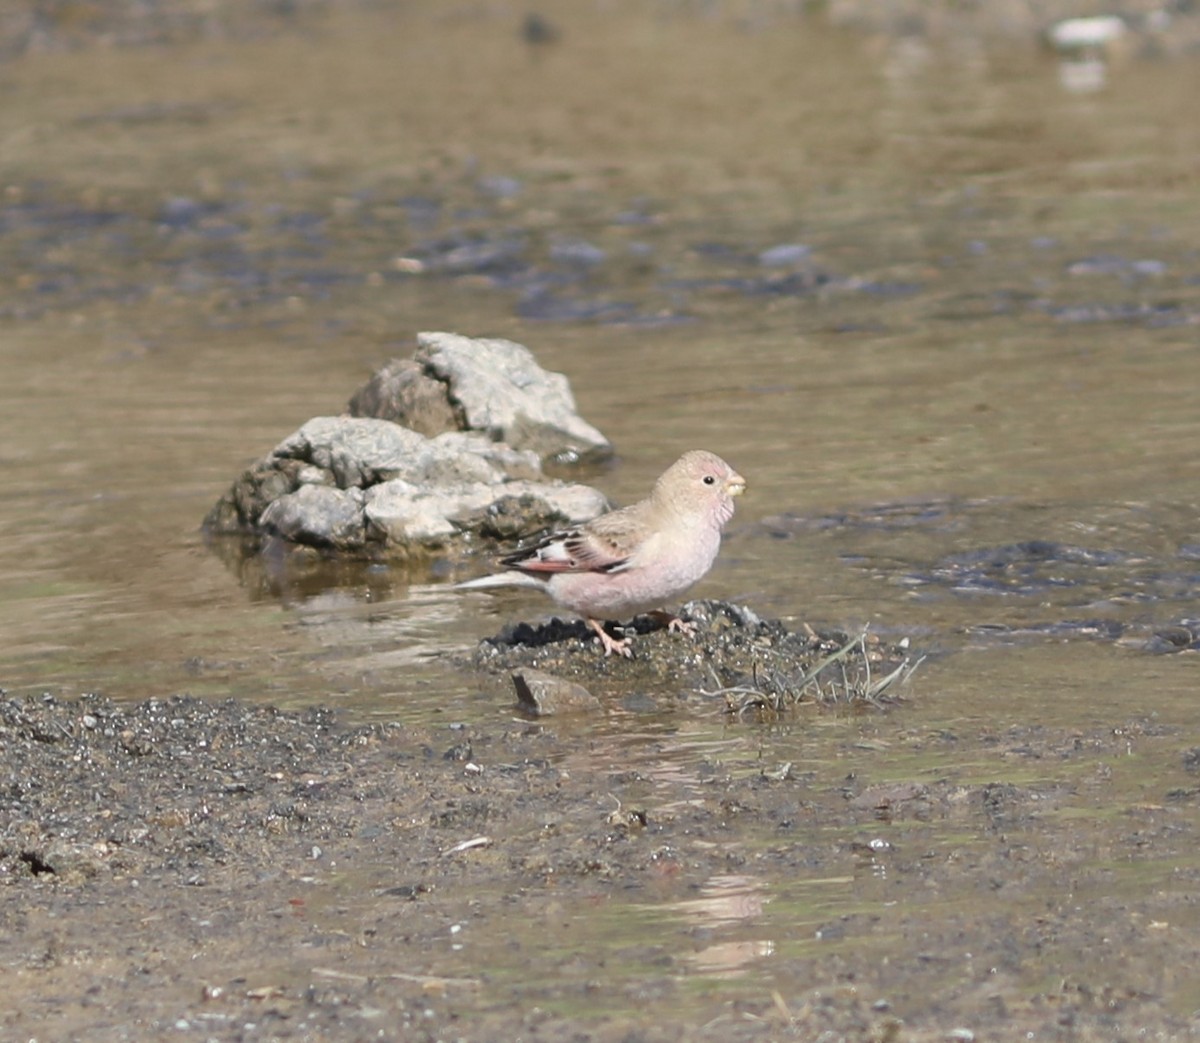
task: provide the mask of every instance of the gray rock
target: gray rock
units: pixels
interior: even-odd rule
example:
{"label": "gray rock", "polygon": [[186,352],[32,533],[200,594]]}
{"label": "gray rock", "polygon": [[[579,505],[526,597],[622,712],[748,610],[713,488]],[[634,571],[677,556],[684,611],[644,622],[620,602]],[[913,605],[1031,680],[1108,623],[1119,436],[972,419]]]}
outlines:
{"label": "gray rock", "polygon": [[278,536],[294,543],[343,551],[360,551],[372,547],[397,556],[462,549],[475,537],[507,541],[529,537],[548,528],[582,523],[608,508],[606,497],[589,486],[549,480],[543,475],[537,456],[471,433],[448,432],[430,439],[386,420],[345,417],[317,417],[304,425],[244,473],[210,513],[204,526],[211,532]]}
{"label": "gray rock", "polygon": [[260,516],[259,525],[265,531],[300,544],[346,550],[361,548],[365,542],[365,529],[362,491],[358,489],[340,489],[319,485],[303,485],[294,492],[282,495],[267,506]]}
{"label": "gray rock", "polygon": [[811,259],[811,248],[803,244],[789,243],[791,244],[782,244],[765,250],[758,255],[758,260],[760,264],[767,267],[788,266],[800,264],[807,262]]}
{"label": "gray rock", "polygon": [[493,442],[480,435],[456,432],[449,432],[428,440],[416,462],[417,480],[432,484],[452,484],[462,482],[491,482],[521,480],[545,480],[538,456],[529,450],[516,450],[505,444]]}
{"label": "gray rock", "polygon": [[[445,491],[441,490],[425,490],[401,479],[395,479],[376,486],[367,491],[364,514],[367,525],[380,539],[401,544],[416,542],[438,545],[459,531],[447,515]],[[486,495],[487,486],[472,486],[484,491]]]}
{"label": "gray rock", "polygon": [[365,515],[368,526],[381,540],[402,545],[417,544],[433,547],[443,546],[449,538],[469,533],[505,540],[531,535],[546,528],[575,524],[597,516],[608,504],[603,495],[587,486],[556,483],[520,481],[498,485],[478,482],[425,488],[394,479],[371,488],[366,494]]}
{"label": "gray rock", "polygon": [[510,341],[495,339],[473,339],[450,333],[422,333],[418,335],[419,348],[414,358],[425,370],[448,383],[451,399],[460,409],[467,427],[518,448],[528,448],[545,458],[571,459],[612,454],[611,442],[578,415],[567,377],[543,370],[525,347]]}
{"label": "gray rock", "polygon": [[542,477],[541,465],[535,453],[518,451],[475,434],[449,432],[430,438],[389,421],[366,418],[340,417],[319,417],[309,421],[274,449],[272,456],[301,462],[329,475],[339,488],[365,487],[397,478],[420,486],[467,482],[494,483],[510,479]]}
{"label": "gray rock", "polygon": [[580,684],[533,669],[525,669],[513,673],[512,677],[520,709],[536,717],[555,715],[566,712],[593,711],[600,709],[601,702]]}
{"label": "gray rock", "polygon": [[276,458],[297,460],[328,473],[339,488],[363,487],[406,474],[411,466],[411,458],[427,440],[422,435],[396,424],[381,420],[337,417],[317,417],[307,423],[277,446],[272,454]]}
{"label": "gray rock", "polygon": [[351,397],[348,408],[352,416],[392,420],[424,435],[431,436],[450,431],[462,430],[466,426],[459,411],[451,404],[447,384],[427,374],[417,362],[410,358],[393,360],[381,369]]}
{"label": "gray rock", "polygon": [[418,333],[418,349],[412,359],[393,359],[350,399],[349,410],[353,416],[392,420],[422,434],[435,435],[450,431],[472,431],[520,450],[530,450],[543,460],[566,462],[607,459],[614,449],[604,435],[580,417],[566,376],[541,369],[529,349],[508,340],[471,338],[443,331]]}
{"label": "gray rock", "polygon": [[466,548],[474,538],[513,541],[553,527],[584,522],[607,510],[607,500],[593,488],[546,479],[541,467],[544,459],[572,460],[611,454],[611,444],[578,416],[566,377],[542,370],[525,347],[508,341],[472,339],[449,333],[422,333],[414,359],[391,362],[351,399],[352,416],[322,416],[307,422],[246,471],[208,514],[204,526],[210,533],[279,537],[294,543],[335,550],[406,557],[419,552],[449,552]]}

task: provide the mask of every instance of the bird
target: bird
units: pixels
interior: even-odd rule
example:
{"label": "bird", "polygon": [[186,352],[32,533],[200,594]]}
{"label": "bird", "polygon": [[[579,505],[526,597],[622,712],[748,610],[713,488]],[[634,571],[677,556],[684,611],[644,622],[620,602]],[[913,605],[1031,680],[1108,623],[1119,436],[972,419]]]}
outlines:
{"label": "bird", "polygon": [[615,653],[632,658],[629,638],[613,639],[604,628],[604,620],[618,620],[649,611],[674,632],[693,633],[695,626],[660,608],[698,582],[710,569],[718,554],[723,529],[734,513],[734,498],[745,491],[746,480],[716,454],[703,450],[687,451],[658,478],[649,497],[632,505],[606,513],[578,527],[553,532],[536,543],[499,558],[504,571],[458,584],[459,589],[481,589],[504,586],[540,588],[561,606],[581,616],[598,637],[606,657]]}

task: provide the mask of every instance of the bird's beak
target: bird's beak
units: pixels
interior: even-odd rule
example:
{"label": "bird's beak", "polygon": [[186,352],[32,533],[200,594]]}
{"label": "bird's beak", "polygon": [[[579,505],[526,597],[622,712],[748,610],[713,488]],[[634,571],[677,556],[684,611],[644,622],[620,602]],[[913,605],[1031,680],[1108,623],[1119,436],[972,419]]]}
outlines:
{"label": "bird's beak", "polygon": [[739,474],[735,472],[731,475],[726,484],[727,493],[731,496],[738,496],[745,492],[746,488],[746,480]]}

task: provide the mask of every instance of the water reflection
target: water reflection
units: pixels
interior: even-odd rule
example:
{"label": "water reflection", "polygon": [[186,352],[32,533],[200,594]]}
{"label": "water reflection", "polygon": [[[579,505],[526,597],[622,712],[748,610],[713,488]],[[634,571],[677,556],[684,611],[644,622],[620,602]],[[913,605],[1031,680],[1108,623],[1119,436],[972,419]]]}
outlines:
{"label": "water reflection", "polygon": [[1067,91],[1074,94],[1090,94],[1101,90],[1108,84],[1108,62],[1102,57],[1082,57],[1061,60],[1058,68],[1060,85]]}
{"label": "water reflection", "polygon": [[[688,922],[704,931],[717,933],[730,928],[750,928],[758,925],[770,900],[766,881],[746,875],[731,874],[711,877],[700,888],[700,897],[668,904],[665,909],[679,914]],[[692,953],[684,953],[684,957],[698,972],[717,977],[735,977],[747,973],[756,962],[775,954],[775,943],[768,938],[746,939],[713,940]]]}

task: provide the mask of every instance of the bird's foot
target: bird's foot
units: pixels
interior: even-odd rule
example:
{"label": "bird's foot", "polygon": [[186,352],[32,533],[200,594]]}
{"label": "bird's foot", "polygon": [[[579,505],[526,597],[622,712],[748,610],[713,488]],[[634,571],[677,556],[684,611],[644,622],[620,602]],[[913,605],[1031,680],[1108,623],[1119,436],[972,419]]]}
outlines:
{"label": "bird's foot", "polygon": [[687,621],[672,613],[662,610],[655,610],[647,613],[661,625],[665,626],[669,633],[679,633],[691,636],[696,634],[697,628],[695,623]]}
{"label": "bird's foot", "polygon": [[632,650],[629,638],[616,639],[610,636],[605,629],[602,621],[587,619],[587,623],[596,633],[602,645],[606,657],[615,652],[627,658],[632,658]]}

